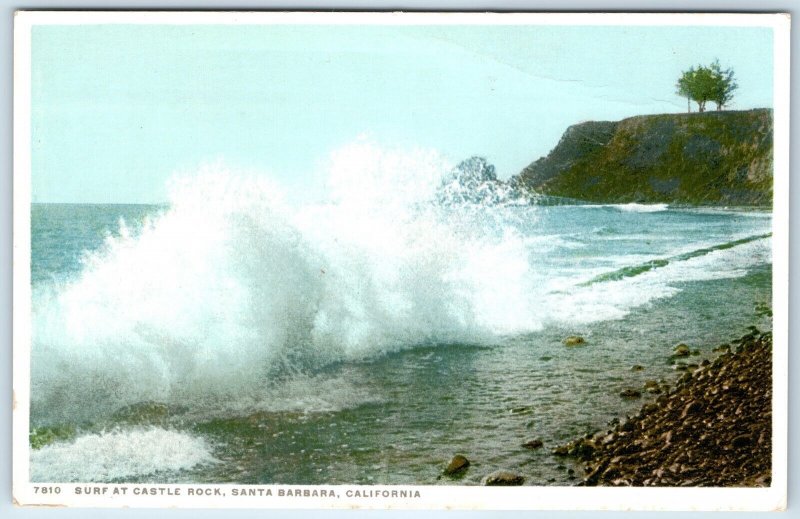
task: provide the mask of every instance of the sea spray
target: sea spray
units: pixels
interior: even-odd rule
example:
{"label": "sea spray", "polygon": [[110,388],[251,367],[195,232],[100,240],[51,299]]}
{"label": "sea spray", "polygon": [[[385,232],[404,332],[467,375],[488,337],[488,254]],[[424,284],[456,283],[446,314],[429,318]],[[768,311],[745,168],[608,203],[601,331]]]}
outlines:
{"label": "sea spray", "polygon": [[[259,409],[334,410],[376,399],[356,381],[338,381],[332,386],[318,375],[324,366],[370,359],[411,347],[444,345],[493,345],[547,327],[571,327],[626,317],[631,310],[680,292],[684,282],[741,277],[754,266],[770,263],[769,219],[694,213],[665,207],[645,212],[594,206],[531,207],[488,178],[453,173],[453,166],[434,151],[387,149],[360,140],[331,155],[326,201],[293,206],[285,202],[279,186],[261,177],[213,165],[171,182],[169,204],[138,225],[122,221],[101,247],[85,252],[79,272],[68,280],[34,285],[32,364],[32,424],[95,422],[124,406],[151,401],[183,406],[205,416]],[[480,161],[471,161],[475,172],[489,174]]]}
{"label": "sea spray", "polygon": [[492,342],[498,333],[536,325],[529,317],[528,259],[522,236],[510,226],[501,229],[481,222],[499,222],[485,216],[494,210],[487,204],[466,209],[436,199],[451,167],[435,153],[387,151],[361,141],[332,155],[328,202],[289,209],[273,184],[255,177],[242,176],[217,165],[171,182],[169,207],[134,231],[123,222],[99,250],[86,252],[79,277],[58,287],[37,287],[33,318],[32,381],[32,422],[83,422],[136,402],[151,401],[207,406],[258,400],[270,384],[337,361],[365,358],[420,344]]}

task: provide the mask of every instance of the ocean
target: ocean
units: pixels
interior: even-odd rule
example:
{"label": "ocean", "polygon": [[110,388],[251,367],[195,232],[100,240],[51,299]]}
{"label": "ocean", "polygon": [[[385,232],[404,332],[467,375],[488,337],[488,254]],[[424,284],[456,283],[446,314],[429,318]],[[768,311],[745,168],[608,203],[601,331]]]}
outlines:
{"label": "ocean", "polygon": [[[423,168],[396,178],[409,165],[402,163],[386,175],[332,178],[325,201],[288,204],[268,181],[226,174],[209,174],[176,183],[165,205],[31,205],[33,300],[31,362],[31,480],[54,482],[235,482],[245,484],[478,484],[483,476],[500,468],[519,472],[529,485],[571,485],[581,466],[552,454],[552,448],[634,414],[654,394],[625,400],[619,392],[658,379],[672,384],[679,375],[669,357],[678,342],[700,351],[688,363],[714,357],[713,347],[746,334],[748,326],[770,327],[762,308],[771,302],[771,213],[763,211],[633,204],[619,205],[530,203],[512,196],[456,197]],[[456,453],[472,462],[460,480],[442,476],[442,470]],[[562,341],[575,334],[586,343],[570,348]],[[545,447],[529,451],[521,444],[540,438]]]}

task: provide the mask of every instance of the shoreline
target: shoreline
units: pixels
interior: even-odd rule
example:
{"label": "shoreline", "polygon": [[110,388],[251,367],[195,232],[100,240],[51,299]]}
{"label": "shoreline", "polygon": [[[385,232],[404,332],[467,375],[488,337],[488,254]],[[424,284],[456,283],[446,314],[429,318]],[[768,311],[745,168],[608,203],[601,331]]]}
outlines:
{"label": "shoreline", "polygon": [[645,403],[636,415],[606,431],[600,431],[572,441],[555,449],[553,455],[576,459],[584,463],[584,476],[577,486],[694,486],[763,487],[771,483],[772,413],[772,333],[750,328],[750,333],[732,342],[737,345],[733,353],[730,345],[721,345],[713,350],[721,353],[716,359],[686,370],[669,391],[662,394],[653,402]]}

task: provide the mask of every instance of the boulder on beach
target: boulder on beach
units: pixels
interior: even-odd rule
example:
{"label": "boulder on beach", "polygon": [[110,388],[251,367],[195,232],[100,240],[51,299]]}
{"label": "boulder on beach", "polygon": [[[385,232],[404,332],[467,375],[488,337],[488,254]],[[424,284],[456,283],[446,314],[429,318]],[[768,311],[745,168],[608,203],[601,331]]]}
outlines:
{"label": "boulder on beach", "polygon": [[651,402],[649,403],[644,404],[640,411],[640,415],[643,416],[654,412],[659,410],[659,406],[656,404]]}
{"label": "boulder on beach", "polygon": [[552,454],[556,455],[557,456],[568,456],[569,454],[570,448],[569,444],[565,445],[557,446],[554,450],[553,448]]}
{"label": "boulder on beach", "polygon": [[643,387],[644,391],[653,394],[658,394],[662,392],[662,388],[658,381],[653,380],[649,380],[645,382]]}
{"label": "boulder on beach", "polygon": [[482,485],[487,486],[518,486],[523,484],[525,479],[522,475],[512,472],[504,470],[498,470],[484,477],[482,481]]}
{"label": "boulder on beach", "polygon": [[575,346],[585,344],[586,342],[584,338],[580,336],[572,335],[574,336],[569,336],[563,340],[563,344],[567,346]]}
{"label": "boulder on beach", "polygon": [[459,454],[459,455],[454,456],[448,465],[444,470],[444,474],[450,476],[459,475],[466,471],[470,464],[469,460],[464,456]]}
{"label": "boulder on beach", "polygon": [[569,456],[576,457],[587,460],[591,458],[597,448],[597,446],[594,440],[586,438],[582,438],[568,443],[568,444],[556,447],[552,452],[555,456]]}
{"label": "boulder on beach", "polygon": [[689,415],[698,413],[704,409],[702,403],[696,400],[693,400],[686,405],[683,410],[679,418],[681,420],[685,418]]}
{"label": "boulder on beach", "polygon": [[731,445],[734,449],[738,449],[742,448],[747,447],[752,443],[753,439],[751,435],[747,434],[743,434],[732,438]]}

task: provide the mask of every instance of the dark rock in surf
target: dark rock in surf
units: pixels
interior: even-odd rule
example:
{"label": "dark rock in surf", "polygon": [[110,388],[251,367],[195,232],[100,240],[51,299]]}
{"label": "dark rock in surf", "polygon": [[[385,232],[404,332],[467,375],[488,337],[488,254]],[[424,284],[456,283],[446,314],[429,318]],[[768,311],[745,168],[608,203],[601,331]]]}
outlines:
{"label": "dark rock in surf", "polygon": [[452,459],[444,471],[444,475],[453,476],[461,474],[465,472],[470,465],[469,460],[465,456],[461,455],[455,455]]}
{"label": "dark rock in surf", "polygon": [[524,477],[513,472],[503,470],[499,470],[490,474],[483,478],[482,483],[485,486],[521,486],[524,482]]}
{"label": "dark rock in surf", "polygon": [[569,336],[563,340],[563,344],[567,346],[576,346],[585,344],[586,342],[584,338],[580,336]]}
{"label": "dark rock in surf", "polygon": [[620,396],[624,398],[637,398],[641,397],[641,392],[638,390],[630,388],[627,388],[620,392]]}
{"label": "dark rock in surf", "polygon": [[673,357],[681,357],[690,356],[691,352],[690,348],[685,344],[682,343],[677,345],[673,348]]}
{"label": "dark rock in surf", "polygon": [[533,439],[526,442],[522,445],[524,447],[531,450],[536,449],[543,447],[543,441],[537,438],[538,439]]}

